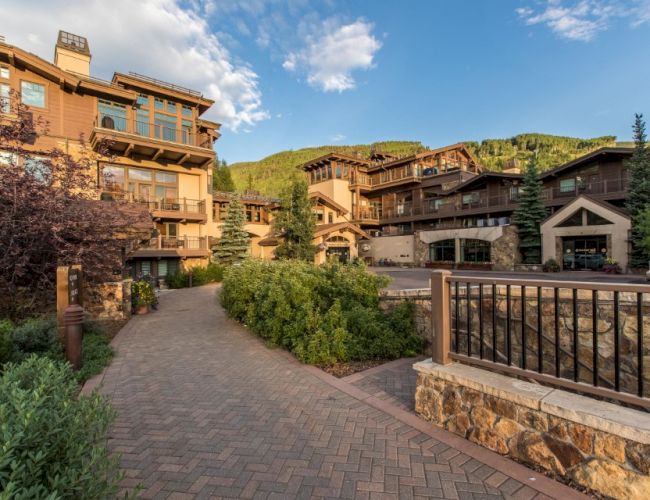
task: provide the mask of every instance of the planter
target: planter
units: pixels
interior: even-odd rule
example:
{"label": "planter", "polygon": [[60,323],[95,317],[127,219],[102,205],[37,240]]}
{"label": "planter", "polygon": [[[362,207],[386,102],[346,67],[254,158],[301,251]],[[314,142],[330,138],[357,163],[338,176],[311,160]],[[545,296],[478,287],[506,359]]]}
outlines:
{"label": "planter", "polygon": [[492,263],[469,263],[457,263],[456,269],[461,270],[492,270]]}
{"label": "planter", "polygon": [[454,268],[454,264],[453,262],[445,261],[436,261],[432,262],[430,261],[425,263],[425,267],[427,268],[440,269],[450,270]]}
{"label": "planter", "polygon": [[141,315],[148,314],[149,312],[149,305],[144,305],[136,307],[136,313],[137,315]]}

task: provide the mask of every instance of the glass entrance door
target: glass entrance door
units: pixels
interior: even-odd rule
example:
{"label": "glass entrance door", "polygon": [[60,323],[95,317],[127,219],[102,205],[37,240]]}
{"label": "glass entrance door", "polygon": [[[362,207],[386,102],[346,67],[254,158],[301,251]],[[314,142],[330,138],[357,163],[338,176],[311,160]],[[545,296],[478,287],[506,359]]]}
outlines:
{"label": "glass entrance door", "polygon": [[342,263],[348,262],[350,257],[350,251],[349,247],[345,247],[341,246],[342,247],[329,247],[326,252],[327,259],[336,258]]}
{"label": "glass entrance door", "polygon": [[601,270],[607,258],[607,245],[605,236],[593,236],[591,237],[567,237],[563,238],[563,270]]}

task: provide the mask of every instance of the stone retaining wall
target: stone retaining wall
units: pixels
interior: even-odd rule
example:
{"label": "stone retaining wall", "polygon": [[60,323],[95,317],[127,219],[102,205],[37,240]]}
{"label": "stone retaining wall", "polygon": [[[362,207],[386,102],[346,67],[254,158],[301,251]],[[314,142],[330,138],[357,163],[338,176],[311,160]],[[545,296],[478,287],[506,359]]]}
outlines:
{"label": "stone retaining wall", "polygon": [[650,414],[558,390],[522,381],[484,370],[459,364],[440,366],[428,360],[413,365],[418,374],[416,393],[416,413],[423,418],[491,450],[571,479],[578,484],[609,497],[631,499],[650,498]]}
{"label": "stone retaining wall", "polygon": [[102,284],[84,288],[83,295],[83,305],[86,312],[93,320],[123,320],[131,318],[131,279],[126,279],[121,281],[102,283]]}

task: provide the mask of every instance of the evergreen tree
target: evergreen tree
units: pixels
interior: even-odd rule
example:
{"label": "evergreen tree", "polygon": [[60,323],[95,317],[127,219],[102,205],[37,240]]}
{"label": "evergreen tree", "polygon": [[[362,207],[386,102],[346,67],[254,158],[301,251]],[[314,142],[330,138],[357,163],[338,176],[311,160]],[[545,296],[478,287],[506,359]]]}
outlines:
{"label": "evergreen tree", "polygon": [[315,227],[312,203],[308,196],[308,188],[305,180],[298,180],[291,185],[282,198],[281,207],[274,221],[274,230],[283,236],[283,242],[276,248],[275,257],[283,259],[295,259],[313,262],[316,249],[312,243],[314,236]]}
{"label": "evergreen tree", "polygon": [[547,211],[542,200],[542,183],[539,179],[539,170],[537,158],[534,154],[526,169],[519,197],[519,206],[513,214],[513,221],[519,228],[519,247],[524,263],[531,264],[541,264],[541,240],[540,225],[547,215]]}
{"label": "evergreen tree", "polygon": [[650,206],[650,150],[646,143],[645,121],[642,114],[635,114],[635,122],[633,127],[635,148],[632,156],[626,163],[629,179],[629,189],[626,206],[630,213],[632,220],[630,267],[647,267],[650,260],[650,250],[643,245],[644,234],[642,228],[642,218],[644,213]]}
{"label": "evergreen tree", "polygon": [[245,220],[244,208],[238,195],[233,195],[228,206],[220,240],[214,252],[214,256],[219,263],[230,264],[241,261],[247,257],[249,246],[249,236],[247,232],[244,228]]}
{"label": "evergreen tree", "polygon": [[231,176],[231,172],[225,160],[215,160],[213,168],[213,187],[215,191],[228,192],[235,192],[235,187],[234,182]]}

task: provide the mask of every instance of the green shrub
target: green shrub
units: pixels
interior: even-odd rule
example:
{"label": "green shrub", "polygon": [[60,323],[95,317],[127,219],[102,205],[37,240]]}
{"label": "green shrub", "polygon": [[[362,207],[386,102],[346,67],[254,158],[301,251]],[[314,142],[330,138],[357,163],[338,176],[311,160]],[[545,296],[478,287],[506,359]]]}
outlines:
{"label": "green shrub", "polygon": [[210,283],[222,281],[224,273],[224,267],[216,263],[210,263],[206,266],[202,267],[195,267],[188,271],[180,271],[174,274],[167,276],[165,280],[168,287],[173,289],[189,287],[189,282],[190,272],[192,275],[192,286],[199,286]]}
{"label": "green shrub", "polygon": [[559,264],[555,259],[551,258],[550,257],[543,265],[543,271],[546,272],[558,272],[562,269],[561,268]]}
{"label": "green shrub", "polygon": [[133,281],[131,285],[131,298],[133,307],[139,308],[137,307],[149,306],[155,304],[156,300],[155,292],[152,284],[143,280]]}
{"label": "green shrub", "polygon": [[82,364],[81,368],[75,375],[78,382],[82,384],[87,380],[100,373],[110,362],[114,354],[108,338],[102,333],[93,327],[87,327],[84,323],[84,332],[82,344]]}
{"label": "green shrub", "polygon": [[0,321],[0,370],[4,363],[10,361],[13,353],[12,335],[14,327],[13,323],[9,319],[5,319]]}
{"label": "green shrub", "polygon": [[70,369],[66,364],[33,355],[20,364],[8,364],[0,380],[0,420],[1,424],[0,467],[0,498],[69,498],[102,499],[116,494],[118,478],[117,458],[110,455],[106,447],[107,433],[114,414],[107,402],[99,395],[77,397],[78,386]]}
{"label": "green shrub", "polygon": [[59,339],[56,321],[54,317],[42,318],[37,317],[28,319],[23,323],[15,327],[12,333],[12,338],[13,352],[12,359],[17,362],[22,360],[32,353],[38,354],[55,359],[62,359],[63,347]]}
{"label": "green shrub", "polygon": [[394,358],[421,352],[423,341],[416,335],[413,304],[403,304],[388,314],[379,309],[379,290],[387,284],[387,279],[368,272],[364,265],[345,265],[330,263],[320,267],[297,261],[281,261],[269,262],[250,260],[241,265],[226,270],[221,295],[221,302],[230,316],[240,321],[269,342],[286,348],[304,362],[316,364],[331,364],[338,361]]}

